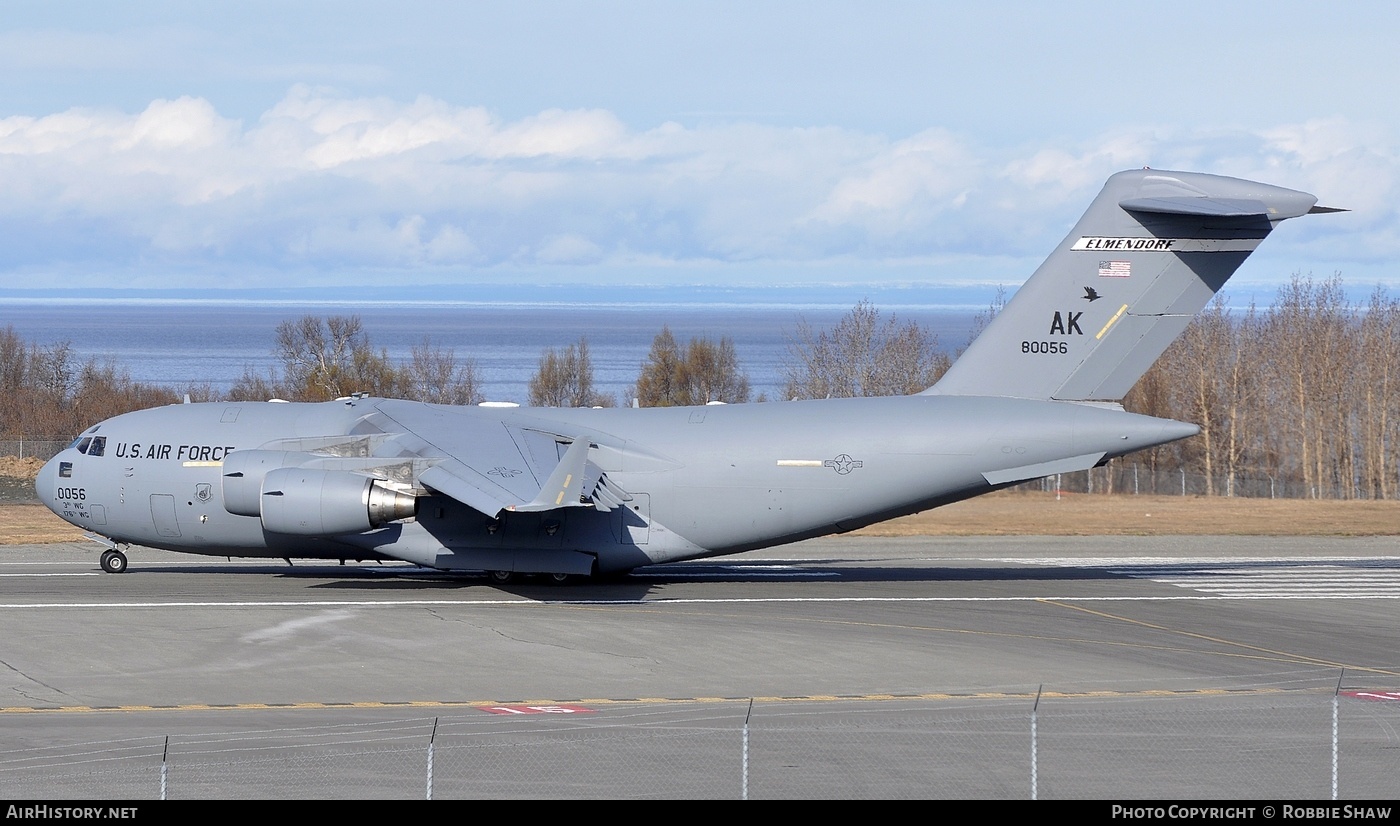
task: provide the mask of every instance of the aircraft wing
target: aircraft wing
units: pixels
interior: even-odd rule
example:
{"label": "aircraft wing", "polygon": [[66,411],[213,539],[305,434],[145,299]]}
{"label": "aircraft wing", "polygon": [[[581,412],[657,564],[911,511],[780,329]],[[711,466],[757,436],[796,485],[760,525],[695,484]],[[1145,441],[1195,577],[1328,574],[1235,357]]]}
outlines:
{"label": "aircraft wing", "polygon": [[390,436],[401,452],[429,461],[430,466],[418,473],[417,482],[492,517],[504,511],[544,511],[567,507],[593,507],[608,511],[631,497],[607,482],[602,471],[589,460],[590,440],[584,437],[562,435],[472,416],[458,409],[389,400],[377,404],[377,412],[367,417],[366,422]]}

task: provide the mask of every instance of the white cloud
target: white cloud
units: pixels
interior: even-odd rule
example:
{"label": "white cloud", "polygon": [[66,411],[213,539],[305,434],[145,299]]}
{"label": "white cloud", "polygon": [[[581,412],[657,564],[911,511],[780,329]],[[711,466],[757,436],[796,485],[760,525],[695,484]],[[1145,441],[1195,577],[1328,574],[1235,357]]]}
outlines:
{"label": "white cloud", "polygon": [[[408,101],[344,96],[300,85],[251,123],[224,117],[205,99],[155,100],[138,113],[88,109],[0,119],[0,228],[9,240],[0,268],[42,268],[46,261],[95,269],[178,267],[195,287],[234,267],[256,272],[314,271],[352,283],[395,267],[411,280],[417,270],[542,266],[560,271],[583,265],[684,272],[692,264],[838,262],[846,279],[897,261],[956,260],[965,277],[978,276],[968,260],[1004,269],[1007,258],[1042,254],[1060,238],[1108,173],[1140,165],[1197,169],[1315,190],[1325,203],[1365,210],[1367,238],[1336,242],[1340,224],[1310,229],[1304,241],[1314,251],[1373,260],[1396,255],[1396,136],[1342,119],[1283,124],[1264,131],[1126,129],[1065,144],[1011,148],[987,147],[940,127],[898,139],[847,129],[735,123],[689,127],[672,122],[637,131],[604,109],[548,110],[507,122],[483,108],[423,97]],[[60,243],[77,226],[91,227],[94,241],[78,252]]]}
{"label": "white cloud", "polygon": [[982,175],[979,161],[969,149],[944,129],[931,129],[892,144],[835,184],[827,200],[814,212],[814,216],[826,221],[838,222],[876,217],[887,226],[892,221],[903,223],[912,207],[918,204],[932,205],[935,209],[956,208],[965,202],[967,189],[975,184]]}
{"label": "white cloud", "polygon": [[535,256],[539,262],[549,264],[594,263],[600,260],[602,250],[593,242],[582,236],[570,234],[547,239]]}

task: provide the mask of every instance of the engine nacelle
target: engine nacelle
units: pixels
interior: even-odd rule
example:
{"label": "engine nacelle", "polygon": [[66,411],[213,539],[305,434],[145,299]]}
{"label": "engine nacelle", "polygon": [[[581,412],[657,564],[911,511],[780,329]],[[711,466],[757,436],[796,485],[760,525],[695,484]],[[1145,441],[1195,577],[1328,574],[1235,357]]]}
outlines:
{"label": "engine nacelle", "polygon": [[319,536],[363,532],[394,520],[408,518],[416,513],[417,501],[414,496],[392,489],[380,481],[353,472],[283,467],[267,471],[261,486],[261,517],[264,528],[271,532],[310,536]]}
{"label": "engine nacelle", "polygon": [[223,504],[226,510],[233,515],[257,517],[261,515],[261,501],[262,485],[267,474],[275,469],[299,465],[316,458],[309,453],[252,449],[231,451],[223,460],[222,477]]}

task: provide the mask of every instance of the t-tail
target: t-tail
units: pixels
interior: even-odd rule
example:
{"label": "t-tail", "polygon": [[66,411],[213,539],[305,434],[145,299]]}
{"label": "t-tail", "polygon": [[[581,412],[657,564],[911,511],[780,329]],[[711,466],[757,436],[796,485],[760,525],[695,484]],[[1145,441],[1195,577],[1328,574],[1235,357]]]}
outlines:
{"label": "t-tail", "polygon": [[1074,401],[1119,401],[1280,221],[1310,213],[1341,211],[1315,205],[1318,198],[1303,192],[1240,179],[1207,174],[1143,169],[1115,173],[1070,233],[927,394],[997,396]]}

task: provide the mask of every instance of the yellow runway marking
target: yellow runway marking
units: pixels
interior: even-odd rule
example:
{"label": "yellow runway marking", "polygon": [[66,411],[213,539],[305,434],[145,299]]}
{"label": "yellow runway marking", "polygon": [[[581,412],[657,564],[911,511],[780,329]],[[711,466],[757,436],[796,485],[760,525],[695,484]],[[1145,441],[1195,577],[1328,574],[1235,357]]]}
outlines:
{"label": "yellow runway marking", "polygon": [[1334,667],[1341,669],[1393,676],[1400,675],[1399,671],[1359,666],[1288,652],[1275,650],[1249,644],[1133,619],[1086,607],[1052,600],[1042,600],[1045,604],[1057,606],[1103,618],[1203,641],[1239,648],[1252,654],[1221,654],[1227,656],[1255,656],[1267,659],[1279,659],[1286,662]]}
{"label": "yellow runway marking", "polygon": [[[1035,699],[1037,691],[1022,692],[991,692],[843,695],[821,695],[671,698],[596,698],[565,700],[453,701],[424,701],[324,703],[310,702],[295,703],[193,704],[162,706],[145,705],[33,707],[0,707],[0,714],[180,712],[311,710],[382,710],[407,708],[441,710],[459,709],[464,710],[511,706],[567,705],[586,706],[703,705],[750,703],[819,703],[935,701],[980,699],[984,700]],[[1246,688],[1242,689],[1197,689],[1177,690],[1153,689],[1130,691],[1039,692],[1040,698],[1079,699],[1163,697],[1246,696],[1294,693],[1317,693],[1306,689]]]}

